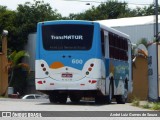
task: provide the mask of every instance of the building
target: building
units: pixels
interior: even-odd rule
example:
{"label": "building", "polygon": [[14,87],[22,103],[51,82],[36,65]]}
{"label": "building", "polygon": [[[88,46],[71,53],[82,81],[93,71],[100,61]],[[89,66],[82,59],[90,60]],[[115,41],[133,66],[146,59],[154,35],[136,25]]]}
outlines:
{"label": "building", "polygon": [[36,39],[36,33],[31,33],[33,34],[29,34],[28,37],[28,41],[26,47],[25,45],[25,50],[27,51],[29,55],[29,60],[28,58],[26,59],[25,57],[24,62],[28,64],[30,68],[30,73],[27,79],[28,79],[27,82],[27,88],[26,92],[29,93],[34,93],[36,92],[35,87],[35,58],[36,60],[35,55],[35,51],[36,47],[35,49]]}
{"label": "building", "polygon": [[[150,16],[134,17],[123,18],[117,19],[101,20],[99,21],[100,23],[108,26],[120,31],[129,35],[131,39],[132,44],[133,43],[136,43],[143,38],[144,38],[149,41],[152,41],[154,38],[154,33],[155,29],[154,31],[155,26],[154,28],[155,22],[155,18],[153,17],[156,17],[152,15]],[[159,20],[159,28],[160,26],[160,19]],[[160,18],[160,16],[159,14],[158,18]]]}

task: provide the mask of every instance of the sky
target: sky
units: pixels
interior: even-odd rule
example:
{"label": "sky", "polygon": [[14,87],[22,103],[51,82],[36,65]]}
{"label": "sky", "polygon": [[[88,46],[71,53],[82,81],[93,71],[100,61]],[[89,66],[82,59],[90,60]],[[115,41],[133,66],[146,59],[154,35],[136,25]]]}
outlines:
{"label": "sky", "polygon": [[[92,7],[90,6],[97,6],[102,2],[108,1],[106,0],[44,0],[45,3],[49,3],[50,5],[50,6],[54,9],[52,10],[57,9],[59,14],[60,12],[62,16],[67,16],[71,13],[78,13],[83,12],[88,9]],[[6,7],[11,10],[16,10],[16,7],[17,9],[18,4],[24,4],[26,2],[31,2],[32,4],[33,0],[0,0],[0,5],[4,6],[8,6]],[[128,3],[130,8],[135,8],[136,6],[143,7],[145,5],[151,4],[155,1],[153,0],[119,0],[117,1],[122,1],[122,2],[124,1]],[[90,5],[86,5],[86,3],[90,3]],[[86,1],[84,2],[79,2],[81,1]]]}

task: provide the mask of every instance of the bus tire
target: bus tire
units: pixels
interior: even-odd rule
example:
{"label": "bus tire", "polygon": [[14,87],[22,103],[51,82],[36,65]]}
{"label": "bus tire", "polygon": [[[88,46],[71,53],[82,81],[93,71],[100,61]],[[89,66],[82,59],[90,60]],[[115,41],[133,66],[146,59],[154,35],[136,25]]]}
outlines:
{"label": "bus tire", "polygon": [[64,104],[68,101],[67,100],[68,95],[66,93],[63,93],[59,94],[58,98],[58,102],[62,104]]}
{"label": "bus tire", "polygon": [[76,94],[73,94],[69,95],[71,102],[77,103],[81,100],[81,96],[75,95]]}
{"label": "bus tire", "polygon": [[109,88],[109,95],[106,96],[106,101],[109,105],[111,103],[113,94],[113,87],[112,83],[110,83]]}
{"label": "bus tire", "polygon": [[55,94],[50,94],[49,97],[50,103],[57,103],[58,101],[58,96]]}
{"label": "bus tire", "polygon": [[107,97],[105,96],[99,95],[101,96],[96,96],[95,99],[95,103],[98,104],[105,104],[106,102],[105,98]]}

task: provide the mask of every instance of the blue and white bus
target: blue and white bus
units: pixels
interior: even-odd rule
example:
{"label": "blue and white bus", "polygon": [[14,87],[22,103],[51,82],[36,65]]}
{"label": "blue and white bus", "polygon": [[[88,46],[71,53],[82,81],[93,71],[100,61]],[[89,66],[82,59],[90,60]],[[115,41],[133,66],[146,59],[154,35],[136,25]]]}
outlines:
{"label": "blue and white bus", "polygon": [[84,97],[91,97],[95,98],[95,103],[111,103],[112,98],[116,98],[117,103],[122,103],[123,105],[126,101],[128,93],[132,91],[132,72],[131,49],[131,43],[129,39],[129,36],[125,34],[96,22],[86,21],[65,20],[59,21],[50,21],[42,22],[38,23],[37,28],[36,53],[36,63],[35,68],[36,73],[35,77],[36,90],[45,93],[49,95],[50,102],[57,103],[66,103],[68,96],[72,102],[78,102]]}

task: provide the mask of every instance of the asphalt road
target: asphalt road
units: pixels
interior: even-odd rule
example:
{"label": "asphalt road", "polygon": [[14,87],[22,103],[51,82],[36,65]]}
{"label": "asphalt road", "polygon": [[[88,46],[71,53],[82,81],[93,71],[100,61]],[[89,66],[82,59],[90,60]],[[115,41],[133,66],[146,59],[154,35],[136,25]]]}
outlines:
{"label": "asphalt road", "polygon": [[[0,120],[10,120],[14,119],[19,120],[28,119],[27,117],[32,117],[28,120],[42,120],[46,119],[59,120],[68,120],[72,119],[91,120],[104,119],[111,120],[109,119],[115,120],[120,119],[124,120],[126,119],[133,120],[137,119],[144,120],[142,119],[149,120],[147,119],[157,120],[160,118],[158,117],[150,117],[147,112],[150,112],[150,110],[140,108],[132,106],[131,107],[131,103],[121,104],[117,104],[114,102],[110,103],[112,104],[98,105],[96,104],[92,101],[81,101],[80,103],[76,104],[72,103],[68,100],[69,101],[65,104],[51,104],[48,99],[27,100],[18,99],[14,99],[0,98],[0,112],[1,110],[0,117],[1,115]],[[7,115],[6,111],[10,113],[11,111],[12,118],[7,117]],[[146,117],[142,117],[143,112],[147,115]],[[138,115],[141,115],[141,117],[138,117]],[[2,117],[2,113],[3,111],[3,115]],[[42,118],[40,117],[43,116]]]}

